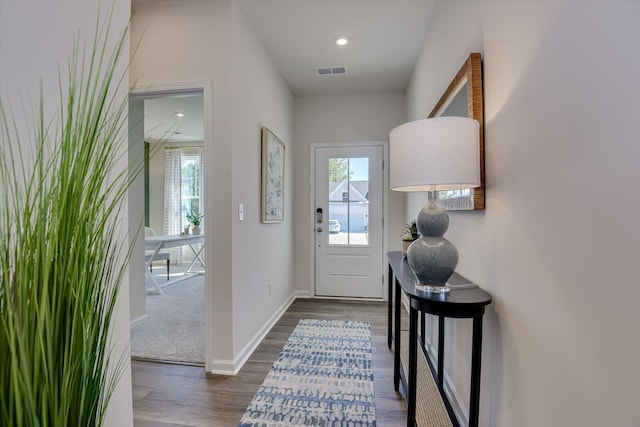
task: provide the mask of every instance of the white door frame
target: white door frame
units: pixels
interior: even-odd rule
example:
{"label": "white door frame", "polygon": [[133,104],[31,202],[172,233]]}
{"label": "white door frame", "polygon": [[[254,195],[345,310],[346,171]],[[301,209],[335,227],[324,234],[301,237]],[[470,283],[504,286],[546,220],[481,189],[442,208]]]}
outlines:
{"label": "white door frame", "polygon": [[[367,300],[365,298],[329,297],[316,295],[315,286],[316,273],[315,258],[315,187],[316,183],[315,162],[315,148],[322,148],[352,147],[373,146],[382,146],[383,150],[383,193],[382,197],[383,217],[382,242],[382,255],[381,264],[385,265],[386,254],[388,246],[388,198],[389,187],[388,162],[388,140],[366,140],[368,141],[348,142],[319,142],[310,144],[309,163],[310,178],[309,195],[308,222],[309,226],[309,294],[314,298]],[[383,267],[383,300],[387,300],[388,290],[388,269]]]}
{"label": "white door frame", "polygon": [[[129,91],[129,96],[141,99],[174,95],[182,93],[203,92],[204,114],[204,158],[205,166],[212,164],[214,152],[212,135],[213,123],[212,98],[212,85],[210,80],[194,80],[192,81],[174,82],[146,85],[132,86]],[[212,276],[205,271],[204,282],[205,338],[205,371],[210,372],[212,368],[214,337],[210,336],[214,330],[213,325],[213,305],[211,304],[213,291]],[[205,197],[205,211],[210,217],[213,213],[213,197]],[[208,183],[213,182],[212,168],[204,167],[204,180]],[[206,250],[205,255],[205,265],[214,265],[213,259],[213,250]],[[206,238],[212,242],[214,238],[214,229],[211,227]]]}

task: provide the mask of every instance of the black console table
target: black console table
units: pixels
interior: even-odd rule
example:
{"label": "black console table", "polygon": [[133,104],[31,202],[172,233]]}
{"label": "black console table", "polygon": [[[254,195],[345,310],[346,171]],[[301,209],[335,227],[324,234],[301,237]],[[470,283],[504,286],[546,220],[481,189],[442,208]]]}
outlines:
{"label": "black console table", "polygon": [[[407,427],[414,427],[416,412],[417,352],[418,345],[420,344],[446,409],[453,425],[459,425],[444,390],[444,318],[472,318],[473,322],[469,419],[469,427],[478,427],[482,339],[482,319],[486,306],[492,302],[491,295],[455,272],[449,281],[453,289],[447,293],[431,293],[415,289],[416,277],[400,251],[387,252],[389,268],[388,346],[394,346],[394,389],[399,390],[400,381],[402,381],[408,408]],[[401,333],[400,320],[402,292],[408,297],[410,302],[409,321],[409,349],[408,378],[402,368],[400,360],[400,337]],[[438,344],[437,371],[432,365],[424,347],[425,325],[425,313],[438,316]],[[419,311],[422,317],[421,339],[418,343],[418,315]]]}

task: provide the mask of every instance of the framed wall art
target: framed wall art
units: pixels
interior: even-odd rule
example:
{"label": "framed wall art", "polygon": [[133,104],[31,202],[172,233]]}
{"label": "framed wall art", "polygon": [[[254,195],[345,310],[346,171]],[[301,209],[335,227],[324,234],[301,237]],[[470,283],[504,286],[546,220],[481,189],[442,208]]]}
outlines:
{"label": "framed wall art", "polygon": [[280,139],[267,128],[263,126],[261,134],[262,160],[262,186],[261,219],[263,223],[271,223],[282,222],[284,219],[284,196],[285,174],[285,145]]}

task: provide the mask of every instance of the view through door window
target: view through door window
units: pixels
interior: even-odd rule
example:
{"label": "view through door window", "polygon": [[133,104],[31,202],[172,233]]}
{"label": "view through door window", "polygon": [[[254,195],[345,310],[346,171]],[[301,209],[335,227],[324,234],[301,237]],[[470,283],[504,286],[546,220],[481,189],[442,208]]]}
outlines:
{"label": "view through door window", "polygon": [[329,245],[368,245],[369,195],[369,159],[365,157],[337,157],[329,159],[329,233]]}

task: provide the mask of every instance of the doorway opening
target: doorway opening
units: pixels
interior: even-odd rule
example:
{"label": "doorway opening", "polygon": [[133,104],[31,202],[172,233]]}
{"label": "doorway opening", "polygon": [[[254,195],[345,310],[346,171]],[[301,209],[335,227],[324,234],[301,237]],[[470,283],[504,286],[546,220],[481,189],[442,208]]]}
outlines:
{"label": "doorway opening", "polygon": [[141,224],[135,243],[130,268],[131,348],[132,359],[204,366],[207,359],[207,314],[205,253],[206,227],[205,195],[206,191],[204,154],[206,149],[204,88],[192,88],[148,90],[130,95],[130,113],[129,142],[130,162],[143,158],[144,170],[135,180],[129,195],[129,215],[131,224]]}

